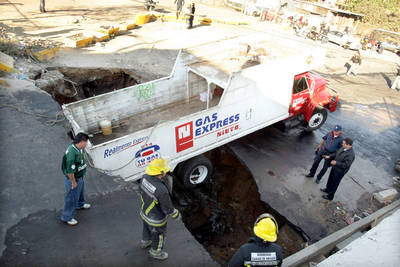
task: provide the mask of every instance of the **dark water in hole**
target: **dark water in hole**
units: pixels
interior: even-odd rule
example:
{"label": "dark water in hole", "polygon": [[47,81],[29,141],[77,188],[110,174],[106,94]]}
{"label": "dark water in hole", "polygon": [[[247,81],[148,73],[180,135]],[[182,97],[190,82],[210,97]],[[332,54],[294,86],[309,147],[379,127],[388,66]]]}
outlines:
{"label": "dark water in hole", "polygon": [[226,147],[221,147],[205,154],[214,163],[214,171],[212,182],[192,190],[185,189],[178,181],[174,186],[174,193],[176,205],[181,211],[184,223],[192,234],[206,249],[214,259],[222,265],[226,265],[237,249],[251,237],[255,219],[261,214],[266,212],[274,215],[279,225],[279,234],[278,243],[282,246],[285,257],[294,253],[301,249],[305,241],[299,233],[283,217],[276,213],[264,203],[260,201],[257,186],[248,170],[232,155]]}

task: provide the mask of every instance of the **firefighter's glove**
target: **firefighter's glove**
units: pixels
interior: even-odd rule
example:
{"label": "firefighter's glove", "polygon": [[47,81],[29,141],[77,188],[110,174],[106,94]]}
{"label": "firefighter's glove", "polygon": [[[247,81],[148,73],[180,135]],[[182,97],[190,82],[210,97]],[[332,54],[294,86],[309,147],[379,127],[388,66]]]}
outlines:
{"label": "firefighter's glove", "polygon": [[180,220],[181,219],[181,215],[179,211],[178,211],[176,208],[174,212],[171,216],[173,219]]}

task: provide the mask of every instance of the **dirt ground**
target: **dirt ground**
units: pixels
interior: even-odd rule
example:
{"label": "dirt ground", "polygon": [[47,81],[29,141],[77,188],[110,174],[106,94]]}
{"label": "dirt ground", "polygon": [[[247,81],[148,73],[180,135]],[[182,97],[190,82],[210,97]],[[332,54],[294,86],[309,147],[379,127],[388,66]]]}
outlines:
{"label": "dirt ground", "polygon": [[259,215],[263,213],[270,213],[277,219],[279,226],[278,244],[283,248],[283,255],[286,257],[302,249],[307,240],[304,239],[300,229],[293,228],[287,220],[261,201],[257,186],[252,176],[246,167],[239,162],[226,146],[207,153],[207,157],[214,163],[214,173],[212,177],[212,182],[202,187],[189,191],[178,184],[174,186],[180,198],[184,197],[188,201],[189,205],[179,205],[179,200],[176,201],[183,215],[183,220],[186,226],[198,241],[209,251],[213,258],[223,266],[226,266],[230,259],[240,246],[248,241],[253,235],[253,228],[254,222]]}

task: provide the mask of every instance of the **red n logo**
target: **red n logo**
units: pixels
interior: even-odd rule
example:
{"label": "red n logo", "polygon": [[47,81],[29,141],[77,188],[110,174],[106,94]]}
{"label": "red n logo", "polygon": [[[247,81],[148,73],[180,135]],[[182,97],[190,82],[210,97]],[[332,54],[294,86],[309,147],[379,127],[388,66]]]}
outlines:
{"label": "red n logo", "polygon": [[176,146],[177,152],[180,152],[189,148],[193,147],[193,122],[191,122],[175,127]]}

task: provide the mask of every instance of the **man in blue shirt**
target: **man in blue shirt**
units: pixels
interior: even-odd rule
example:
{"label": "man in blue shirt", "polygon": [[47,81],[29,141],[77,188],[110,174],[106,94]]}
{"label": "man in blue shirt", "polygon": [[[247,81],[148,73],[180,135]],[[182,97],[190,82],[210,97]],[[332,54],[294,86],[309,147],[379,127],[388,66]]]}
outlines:
{"label": "man in blue shirt", "polygon": [[[333,130],[324,136],[315,153],[316,153],[313,164],[310,170],[309,174],[306,175],[306,177],[310,178],[314,177],[320,162],[325,157],[323,156],[329,155],[335,153],[341,148],[343,139],[342,134],[342,128],[340,125],[336,125]],[[321,180],[323,176],[326,172],[332,160],[328,158],[324,160],[324,164],[321,170],[317,176],[316,183],[318,184]]]}

